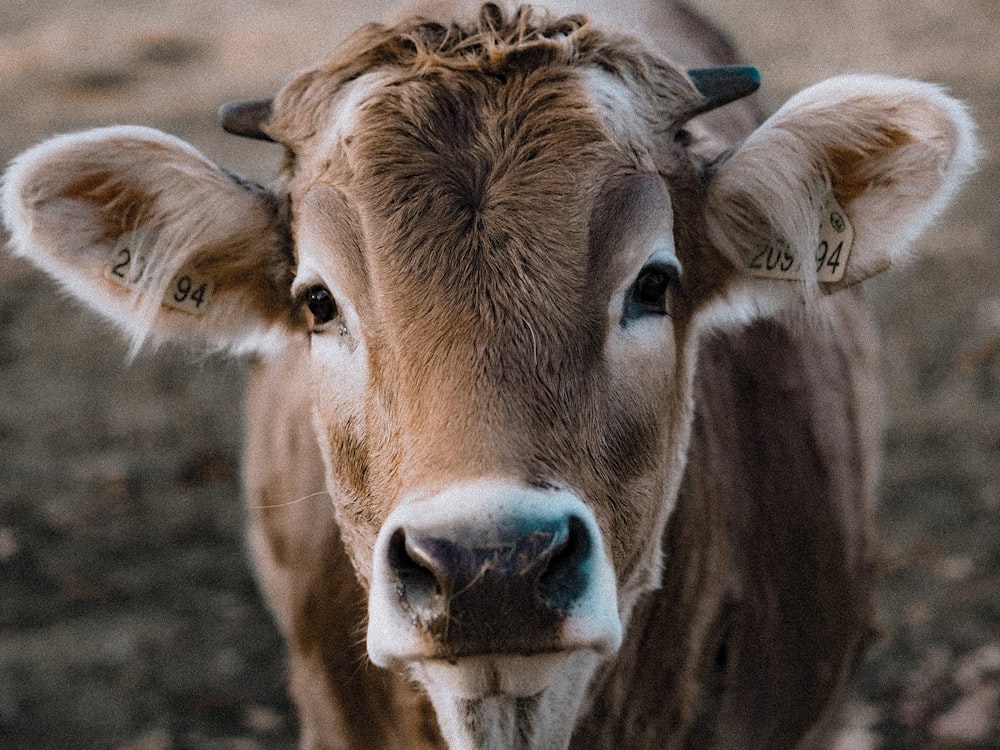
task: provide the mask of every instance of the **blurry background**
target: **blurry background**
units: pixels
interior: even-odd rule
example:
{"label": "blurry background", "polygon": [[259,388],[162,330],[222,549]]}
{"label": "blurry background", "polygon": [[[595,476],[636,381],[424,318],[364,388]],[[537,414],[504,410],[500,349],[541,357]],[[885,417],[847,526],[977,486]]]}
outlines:
{"label": "blurry background", "polygon": [[[285,695],[282,647],[245,564],[238,482],[244,366],[210,359],[197,362],[170,348],[125,366],[119,338],[26,265],[0,253],[0,749],[241,750],[295,747],[295,722]],[[770,110],[808,83],[845,71],[875,71],[939,81],[972,105],[987,152],[983,168],[945,220],[921,241],[931,252],[923,261],[872,284],[871,295],[882,331],[888,420],[880,515],[885,544],[885,576],[879,599],[885,637],[860,669],[839,750],[923,748],[1000,749],[1000,230],[996,201],[1000,193],[1000,4],[992,0],[844,0],[704,1],[699,5],[729,30],[764,75],[763,101]],[[225,136],[215,124],[215,108],[225,100],[271,95],[289,72],[318,58],[383,2],[340,6],[318,0],[294,3],[260,0],[4,0],[0,5],[0,163],[55,132],[116,123],[148,124],[178,134],[226,167],[262,181],[269,178],[278,155],[276,147]]]}

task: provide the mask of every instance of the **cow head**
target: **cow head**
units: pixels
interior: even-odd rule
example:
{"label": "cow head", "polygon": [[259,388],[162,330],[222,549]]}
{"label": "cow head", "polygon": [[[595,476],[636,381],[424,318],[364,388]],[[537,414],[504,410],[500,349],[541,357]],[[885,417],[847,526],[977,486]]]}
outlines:
{"label": "cow head", "polygon": [[478,23],[467,28],[419,22],[366,29],[329,61],[292,79],[272,103],[227,111],[232,129],[284,143],[287,152],[279,182],[267,191],[219,169],[183,142],[154,130],[117,127],[57,138],[24,154],[7,175],[2,204],[15,247],[139,341],[167,337],[198,338],[219,349],[307,359],[310,378],[286,387],[311,391],[315,428],[342,537],[369,599],[368,652],[376,665],[409,669],[428,688],[446,736],[455,747],[563,747],[595,665],[618,647],[636,599],[660,580],[660,538],[676,499],[691,424],[694,365],[698,334],[816,299],[887,268],[943,206],[973,162],[971,125],[961,106],[933,86],[877,77],[845,77],[817,85],[795,98],[740,145],[727,152],[692,117],[727,98],[708,74],[689,75],[628,39],[606,35],[579,17],[549,21],[522,11],[508,19],[488,5]]}

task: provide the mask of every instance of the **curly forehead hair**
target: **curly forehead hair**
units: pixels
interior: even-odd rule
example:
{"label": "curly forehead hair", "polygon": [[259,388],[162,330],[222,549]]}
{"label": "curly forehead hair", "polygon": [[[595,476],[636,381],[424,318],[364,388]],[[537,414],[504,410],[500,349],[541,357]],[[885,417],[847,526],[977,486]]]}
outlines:
{"label": "curly forehead hair", "polygon": [[278,96],[268,131],[287,143],[309,135],[305,113],[318,111],[335,97],[340,87],[368,72],[391,69],[398,80],[444,70],[500,76],[522,73],[548,66],[595,67],[625,82],[631,88],[664,101],[671,98],[689,99],[693,93],[683,74],[669,62],[647,52],[640,43],[629,37],[597,29],[584,14],[553,18],[548,13],[523,5],[508,14],[495,3],[484,3],[473,22],[446,25],[418,17],[390,27],[375,22],[361,28],[324,62],[297,75]]}
{"label": "curly forehead hair", "polygon": [[595,30],[585,15],[575,15],[553,19],[547,13],[525,5],[508,14],[495,3],[484,3],[475,21],[466,24],[454,23],[447,25],[417,17],[390,28],[377,23],[365,26],[352,36],[343,52],[330,59],[326,72],[332,73],[358,66],[368,69],[385,65],[422,69],[439,63],[453,69],[477,69],[499,70],[516,62],[521,56],[528,55],[535,64],[542,62],[570,64],[597,57],[608,42],[605,35]]}

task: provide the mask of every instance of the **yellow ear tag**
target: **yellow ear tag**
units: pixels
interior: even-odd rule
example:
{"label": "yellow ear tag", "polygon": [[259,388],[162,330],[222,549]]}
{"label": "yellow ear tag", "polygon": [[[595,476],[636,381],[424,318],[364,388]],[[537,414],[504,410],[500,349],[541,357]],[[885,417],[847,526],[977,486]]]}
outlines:
{"label": "yellow ear tag", "polygon": [[[114,246],[109,261],[105,266],[104,277],[111,281],[131,289],[139,284],[145,271],[144,247],[150,243],[150,234],[138,231],[124,233],[119,237]],[[210,279],[198,274],[195,269],[185,266],[174,276],[161,301],[161,305],[177,310],[201,316],[209,304],[214,290],[214,284]]]}
{"label": "yellow ear tag", "polygon": [[[818,242],[814,257],[817,281],[825,283],[839,282],[844,276],[854,239],[854,229],[846,214],[831,192],[821,208]],[[789,280],[802,280],[801,261],[795,257],[786,242],[780,241],[768,244],[751,259],[747,267],[748,274],[756,277]]]}

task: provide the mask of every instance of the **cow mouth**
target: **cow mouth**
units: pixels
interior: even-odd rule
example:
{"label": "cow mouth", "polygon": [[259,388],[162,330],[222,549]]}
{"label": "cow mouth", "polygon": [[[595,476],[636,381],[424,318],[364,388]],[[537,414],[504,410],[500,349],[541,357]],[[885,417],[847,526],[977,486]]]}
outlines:
{"label": "cow mouth", "polygon": [[554,684],[565,671],[571,656],[569,652],[551,652],[529,656],[511,655],[488,655],[469,657],[451,661],[436,659],[422,660],[414,669],[414,673],[426,684],[447,685],[452,693],[458,698],[471,701],[502,696],[517,698],[534,698]]}
{"label": "cow mouth", "polygon": [[413,676],[424,685],[435,709],[439,724],[451,750],[557,750],[568,747],[576,717],[588,684],[598,661],[597,653],[581,650],[528,655],[488,655],[463,658],[452,662],[434,659],[423,660],[412,665]]}
{"label": "cow mouth", "polygon": [[367,646],[372,663],[388,669],[406,668],[426,690],[450,750],[561,750],[568,746],[577,716],[598,663],[618,649],[622,636],[615,575],[594,512],[570,491],[541,490],[508,480],[485,479],[452,485],[427,497],[414,497],[400,503],[387,518],[376,540],[369,597]]}

